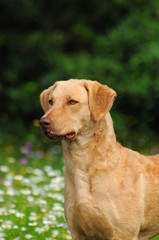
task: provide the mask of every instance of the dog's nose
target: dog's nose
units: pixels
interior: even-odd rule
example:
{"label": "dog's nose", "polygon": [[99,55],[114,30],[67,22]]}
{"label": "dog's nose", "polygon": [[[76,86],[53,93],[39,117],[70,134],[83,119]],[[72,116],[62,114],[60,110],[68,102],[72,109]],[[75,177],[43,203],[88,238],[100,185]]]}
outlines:
{"label": "dog's nose", "polygon": [[52,120],[49,118],[42,117],[40,120],[40,125],[43,127],[48,127],[50,124],[51,126]]}

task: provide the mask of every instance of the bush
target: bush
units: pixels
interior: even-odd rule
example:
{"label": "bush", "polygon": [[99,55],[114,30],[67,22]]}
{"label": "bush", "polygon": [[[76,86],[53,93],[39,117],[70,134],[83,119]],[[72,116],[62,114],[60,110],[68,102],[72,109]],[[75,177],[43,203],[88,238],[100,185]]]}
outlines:
{"label": "bush", "polygon": [[[32,124],[33,119],[38,118],[43,114],[39,102],[39,95],[42,90],[52,84],[57,80],[73,78],[82,78],[95,79],[104,84],[107,84],[117,91],[118,97],[113,108],[112,112],[119,140],[138,147],[147,143],[154,138],[154,132],[158,133],[157,125],[159,118],[159,113],[156,111],[159,98],[159,70],[158,66],[159,58],[159,3],[157,0],[151,1],[136,0],[132,2],[128,2],[124,0],[102,1],[93,0],[92,2],[64,0],[47,1],[42,0],[37,2],[29,0],[16,1],[8,0],[9,1],[0,0],[0,6],[2,10],[0,28],[0,37],[1,61],[0,70],[2,74],[0,85],[0,94],[1,98],[0,105],[1,110],[0,121],[9,124],[14,120],[15,126],[20,117],[22,123],[28,125]],[[132,143],[138,138],[138,142]]]}

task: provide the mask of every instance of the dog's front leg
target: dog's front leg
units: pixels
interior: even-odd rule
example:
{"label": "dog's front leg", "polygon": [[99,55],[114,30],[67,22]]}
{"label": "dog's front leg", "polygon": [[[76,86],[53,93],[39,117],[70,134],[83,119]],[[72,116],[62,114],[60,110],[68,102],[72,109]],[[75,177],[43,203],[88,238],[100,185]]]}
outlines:
{"label": "dog's front leg", "polygon": [[67,221],[68,227],[70,231],[72,239],[73,240],[87,240],[87,239],[84,233],[81,228],[78,217],[77,216],[77,211],[75,201],[75,190],[74,185],[72,181],[72,177],[66,169],[65,169],[64,173],[65,179],[65,199],[64,203],[65,217]]}
{"label": "dog's front leg", "polygon": [[80,240],[80,235],[78,233],[77,224],[77,220],[75,216],[76,216],[75,211],[75,197],[74,199],[75,193],[74,186],[72,182],[72,178],[71,176],[65,168],[64,173],[65,181],[64,198],[65,198],[64,205],[64,209],[65,217],[68,225],[69,231],[70,229],[71,235],[73,240]]}
{"label": "dog's front leg", "polygon": [[[123,238],[125,239],[121,238],[114,238],[110,240],[138,240],[138,237],[133,237],[135,238]],[[147,240],[148,240],[148,239],[147,238]]]}
{"label": "dog's front leg", "polygon": [[[83,173],[80,169],[76,169],[75,176],[75,187],[76,191],[75,198],[75,204],[77,213],[77,217],[81,227],[83,231],[89,238],[88,239],[97,239],[93,236],[100,236],[96,238],[98,239],[107,240],[113,240],[114,235],[112,227],[106,216],[102,211],[98,204],[93,197],[90,191],[90,185],[89,181],[88,176]],[[87,240],[87,238],[84,238],[84,240]]]}

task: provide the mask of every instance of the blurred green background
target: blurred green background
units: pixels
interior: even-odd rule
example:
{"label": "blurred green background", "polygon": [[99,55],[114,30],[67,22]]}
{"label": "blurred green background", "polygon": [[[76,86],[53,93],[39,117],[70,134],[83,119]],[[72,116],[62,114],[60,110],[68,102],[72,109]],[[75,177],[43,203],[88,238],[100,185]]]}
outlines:
{"label": "blurred green background", "polygon": [[116,99],[111,113],[113,117],[115,129],[119,141],[123,144],[134,149],[146,152],[157,152],[158,148],[158,143],[159,127],[158,129],[159,115],[158,107],[159,99],[159,0],[136,0],[132,1],[122,0],[93,0],[89,1],[81,0],[40,0],[36,1],[30,0],[0,0],[0,145],[5,151],[9,151],[26,140],[30,140],[45,147],[38,126],[38,119],[42,116],[43,112],[39,102],[39,96],[40,92],[58,80],[66,80],[70,78],[83,78],[95,80],[114,88],[118,95]]}

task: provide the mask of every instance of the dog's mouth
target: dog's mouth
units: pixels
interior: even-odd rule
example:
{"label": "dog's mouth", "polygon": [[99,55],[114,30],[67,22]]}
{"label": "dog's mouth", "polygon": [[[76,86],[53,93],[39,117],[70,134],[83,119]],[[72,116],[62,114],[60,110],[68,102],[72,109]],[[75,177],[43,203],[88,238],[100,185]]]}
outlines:
{"label": "dog's mouth", "polygon": [[71,132],[65,135],[65,139],[72,140],[76,137],[76,133],[75,132]]}
{"label": "dog's mouth", "polygon": [[65,135],[55,134],[55,132],[47,128],[48,129],[42,129],[43,132],[49,139],[54,140],[74,140],[76,136],[76,133],[73,131],[66,134]]}

